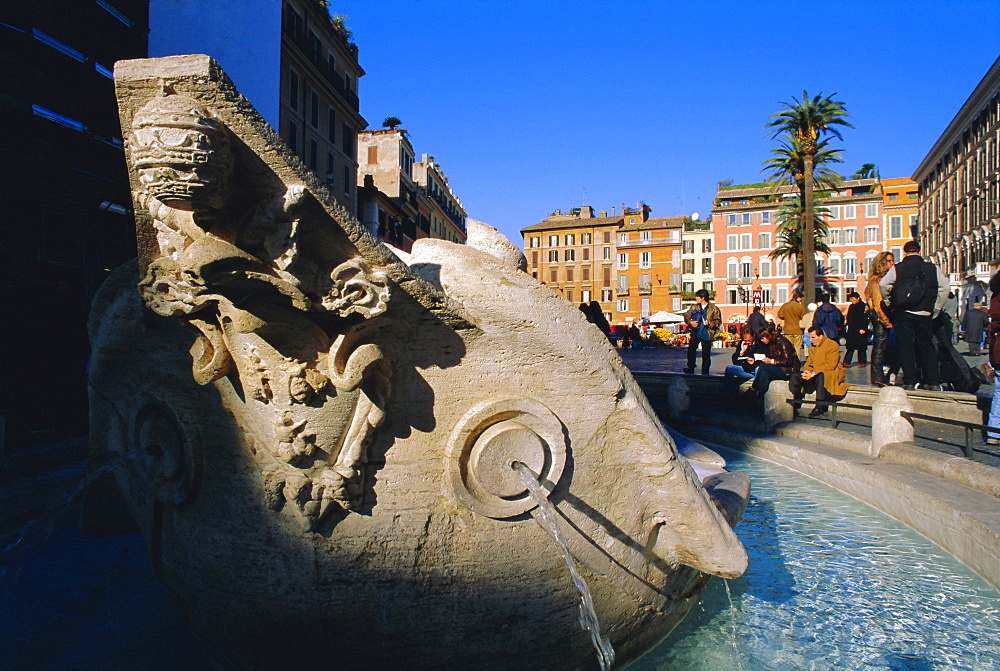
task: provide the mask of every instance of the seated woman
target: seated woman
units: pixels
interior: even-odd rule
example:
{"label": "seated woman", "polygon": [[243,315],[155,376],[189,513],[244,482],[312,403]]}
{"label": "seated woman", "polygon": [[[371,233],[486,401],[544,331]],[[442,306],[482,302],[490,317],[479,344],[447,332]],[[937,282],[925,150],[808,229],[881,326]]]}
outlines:
{"label": "seated woman", "polygon": [[735,349],[732,358],[733,364],[726,366],[724,373],[724,392],[729,395],[735,395],[740,385],[743,381],[754,378],[755,370],[756,354],[763,355],[767,354],[767,348],[756,338],[748,325],[744,325],[740,330],[741,340]]}
{"label": "seated woman", "polygon": [[758,337],[767,348],[766,357],[758,361],[755,374],[755,379],[752,387],[758,397],[762,399],[767,391],[771,381],[775,379],[788,380],[792,374],[799,371],[800,361],[791,342],[784,336],[778,333],[776,326],[772,323],[767,323],[759,333]]}
{"label": "seated woman", "polygon": [[813,326],[808,329],[811,345],[808,358],[801,372],[792,374],[789,381],[790,390],[796,400],[801,400],[805,394],[815,391],[817,404],[808,417],[816,417],[826,413],[828,409],[827,402],[837,402],[845,397],[849,387],[846,383],[840,357],[840,349],[838,343],[824,335],[822,327]]}

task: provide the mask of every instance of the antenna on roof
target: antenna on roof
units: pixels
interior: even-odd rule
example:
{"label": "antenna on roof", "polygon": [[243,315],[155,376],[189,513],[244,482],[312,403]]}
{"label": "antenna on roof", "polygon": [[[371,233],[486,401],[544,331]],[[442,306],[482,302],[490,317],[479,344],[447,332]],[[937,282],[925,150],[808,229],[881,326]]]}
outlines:
{"label": "antenna on roof", "polygon": [[588,205],[586,188],[584,187],[582,191],[582,199],[581,206],[586,206]]}

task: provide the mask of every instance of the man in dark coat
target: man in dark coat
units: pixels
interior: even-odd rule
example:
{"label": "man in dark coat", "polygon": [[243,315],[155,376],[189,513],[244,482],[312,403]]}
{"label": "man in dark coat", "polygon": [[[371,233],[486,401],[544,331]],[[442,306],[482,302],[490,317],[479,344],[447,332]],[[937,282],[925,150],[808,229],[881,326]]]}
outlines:
{"label": "man in dark coat", "polygon": [[760,306],[755,305],[752,312],[748,318],[747,325],[751,330],[755,337],[757,337],[767,322],[761,311]]}
{"label": "man in dark coat", "polygon": [[867,351],[870,326],[866,303],[862,302],[860,295],[856,292],[851,292],[848,296],[850,303],[847,311],[846,322],[846,349],[843,361],[844,368],[851,366],[854,352],[858,351],[858,367],[863,368],[867,366]]}
{"label": "man in dark coat", "polygon": [[966,313],[963,322],[963,338],[968,344],[969,356],[980,356],[981,352],[981,347],[984,337],[989,325],[989,318],[986,311],[986,306],[981,303],[974,303]]}

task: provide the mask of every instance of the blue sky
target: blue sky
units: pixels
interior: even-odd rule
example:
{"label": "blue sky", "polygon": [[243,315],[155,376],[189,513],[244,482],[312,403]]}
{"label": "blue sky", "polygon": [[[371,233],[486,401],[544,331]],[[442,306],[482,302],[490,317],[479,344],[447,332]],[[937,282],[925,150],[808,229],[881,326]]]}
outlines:
{"label": "blue sky", "polygon": [[[361,112],[374,128],[389,114],[402,119],[417,153],[433,153],[471,217],[491,223],[520,245],[519,228],[539,222],[555,210],[588,204],[601,211],[644,200],[658,217],[697,212],[707,217],[718,180],[761,181],[760,166],[774,142],[765,137],[764,124],[780,105],[803,92],[833,94],[845,103],[855,129],[844,130],[842,172],[849,174],[866,162],[877,164],[883,177],[909,177],[1000,53],[1000,1],[760,2],[484,2],[476,0],[333,0],[333,12],[348,16],[366,73],[360,84]],[[792,31],[805,28],[812,34],[800,40]]]}

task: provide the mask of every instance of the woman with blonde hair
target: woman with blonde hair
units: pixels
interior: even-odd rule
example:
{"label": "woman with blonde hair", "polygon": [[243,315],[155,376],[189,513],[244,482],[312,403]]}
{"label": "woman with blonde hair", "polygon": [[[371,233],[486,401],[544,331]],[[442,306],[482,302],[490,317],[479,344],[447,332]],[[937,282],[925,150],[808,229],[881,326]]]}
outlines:
{"label": "woman with blonde hair", "polygon": [[883,368],[889,341],[889,330],[893,327],[886,311],[886,307],[879,282],[894,264],[894,255],[890,252],[880,252],[871,262],[869,266],[868,281],[864,291],[864,296],[866,304],[875,317],[874,322],[870,375],[871,384],[877,387],[889,386]]}

